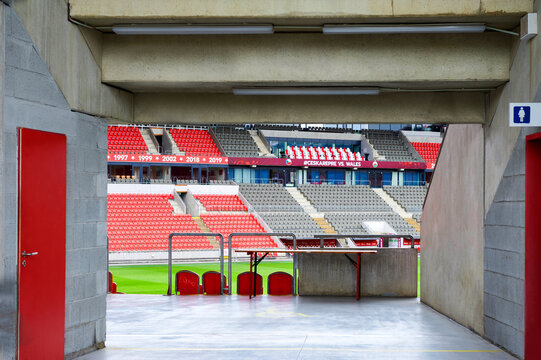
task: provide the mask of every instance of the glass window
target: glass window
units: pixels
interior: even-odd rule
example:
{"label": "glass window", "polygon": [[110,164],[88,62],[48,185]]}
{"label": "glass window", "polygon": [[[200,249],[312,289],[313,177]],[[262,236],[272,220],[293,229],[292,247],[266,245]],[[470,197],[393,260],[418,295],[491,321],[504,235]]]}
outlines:
{"label": "glass window", "polygon": [[384,171],[382,174],[382,184],[385,186],[391,185],[392,183],[392,172],[390,171]]}

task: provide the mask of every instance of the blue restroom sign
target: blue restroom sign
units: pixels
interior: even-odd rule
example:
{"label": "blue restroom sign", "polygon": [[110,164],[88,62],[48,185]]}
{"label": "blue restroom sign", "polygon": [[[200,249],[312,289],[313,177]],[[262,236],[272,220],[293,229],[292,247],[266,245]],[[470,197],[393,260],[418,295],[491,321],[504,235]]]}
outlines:
{"label": "blue restroom sign", "polygon": [[509,126],[514,127],[541,126],[541,103],[510,103],[509,110]]}

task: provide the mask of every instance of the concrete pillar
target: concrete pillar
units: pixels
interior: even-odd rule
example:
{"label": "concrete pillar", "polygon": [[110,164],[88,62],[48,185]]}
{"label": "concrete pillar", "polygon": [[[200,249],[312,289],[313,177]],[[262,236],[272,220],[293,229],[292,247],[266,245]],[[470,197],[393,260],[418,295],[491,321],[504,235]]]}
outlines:
{"label": "concrete pillar", "polygon": [[[5,56],[0,63],[1,95],[0,128],[0,210],[1,214],[0,271],[0,340],[4,359],[16,358],[17,265],[18,242],[17,233],[17,195],[18,173],[17,169],[18,141],[17,130],[21,127],[64,134],[67,139],[67,182],[66,237],[65,354],[69,356],[94,349],[102,345],[105,338],[105,300],[107,288],[106,197],[106,182],[107,122],[103,119],[72,111],[23,24],[12,7],[0,5],[4,15],[0,22],[0,56]],[[39,189],[39,181],[36,181],[36,196],[47,189]]]}
{"label": "concrete pillar", "polygon": [[[0,358],[7,359],[14,353],[16,344],[15,332],[16,324],[16,283],[12,276],[13,272],[10,268],[10,261],[7,261],[9,254],[7,250],[9,245],[6,241],[3,230],[4,226],[4,210],[5,206],[3,190],[4,184],[0,180]],[[7,18],[5,9],[7,6],[0,2],[0,179],[3,179],[4,175],[4,100],[5,68],[6,32],[6,23]]]}

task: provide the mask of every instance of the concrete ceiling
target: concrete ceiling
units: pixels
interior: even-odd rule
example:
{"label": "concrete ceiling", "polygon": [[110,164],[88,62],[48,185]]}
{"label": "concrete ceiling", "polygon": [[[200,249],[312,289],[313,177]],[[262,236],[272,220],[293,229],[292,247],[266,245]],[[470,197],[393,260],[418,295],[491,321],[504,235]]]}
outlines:
{"label": "concrete ceiling", "polygon": [[[104,34],[99,53],[101,57],[102,82],[134,93],[134,122],[143,123],[284,123],[384,123],[485,123],[485,94],[509,81],[509,70],[518,38],[511,35],[491,31],[475,34],[326,35],[320,33],[278,32],[273,35],[123,36],[107,33],[114,24],[175,23],[212,24],[267,23],[278,25],[313,25],[353,23],[386,23],[481,22],[507,29],[516,29],[521,16],[533,9],[533,0],[335,0],[297,0],[210,0],[188,1],[164,0],[157,1],[135,0],[70,0],[70,14],[75,19],[100,28]],[[233,87],[262,87],[266,86],[350,86],[382,88],[383,92],[377,96],[232,96]]]}
{"label": "concrete ceiling", "polygon": [[165,124],[181,123],[185,124],[248,123],[423,123],[481,123],[485,121],[484,105],[485,95],[480,92],[429,92],[427,93],[387,93],[376,96],[236,96],[228,94],[194,94],[158,93],[136,94],[134,100],[134,118],[137,123],[150,124],[160,123]]}
{"label": "concrete ceiling", "polygon": [[109,27],[115,24],[154,23],[203,23],[207,24],[234,23],[269,23],[277,25],[318,25],[334,23],[357,23],[458,22],[481,22],[508,28],[516,26],[521,16],[533,10],[533,0],[271,0],[205,0],[189,1],[167,0],[152,1],[144,0],[69,0],[72,17],[92,25]]}
{"label": "concrete ceiling", "polygon": [[102,81],[134,92],[220,92],[230,93],[233,87],[280,86],[373,86],[395,89],[475,89],[494,88],[508,81],[512,36],[491,32],[479,34],[369,35],[360,36],[308,34],[260,35],[242,36],[128,36],[108,35],[104,37],[102,65]]}

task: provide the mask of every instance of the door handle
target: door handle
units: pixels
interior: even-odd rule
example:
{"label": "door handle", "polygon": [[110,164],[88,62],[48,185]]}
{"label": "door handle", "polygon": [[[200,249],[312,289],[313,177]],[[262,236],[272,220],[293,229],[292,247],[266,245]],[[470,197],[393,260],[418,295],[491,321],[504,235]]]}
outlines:
{"label": "door handle", "polygon": [[34,252],[28,253],[25,251],[23,251],[22,254],[23,257],[35,256],[38,255],[38,252]]}

